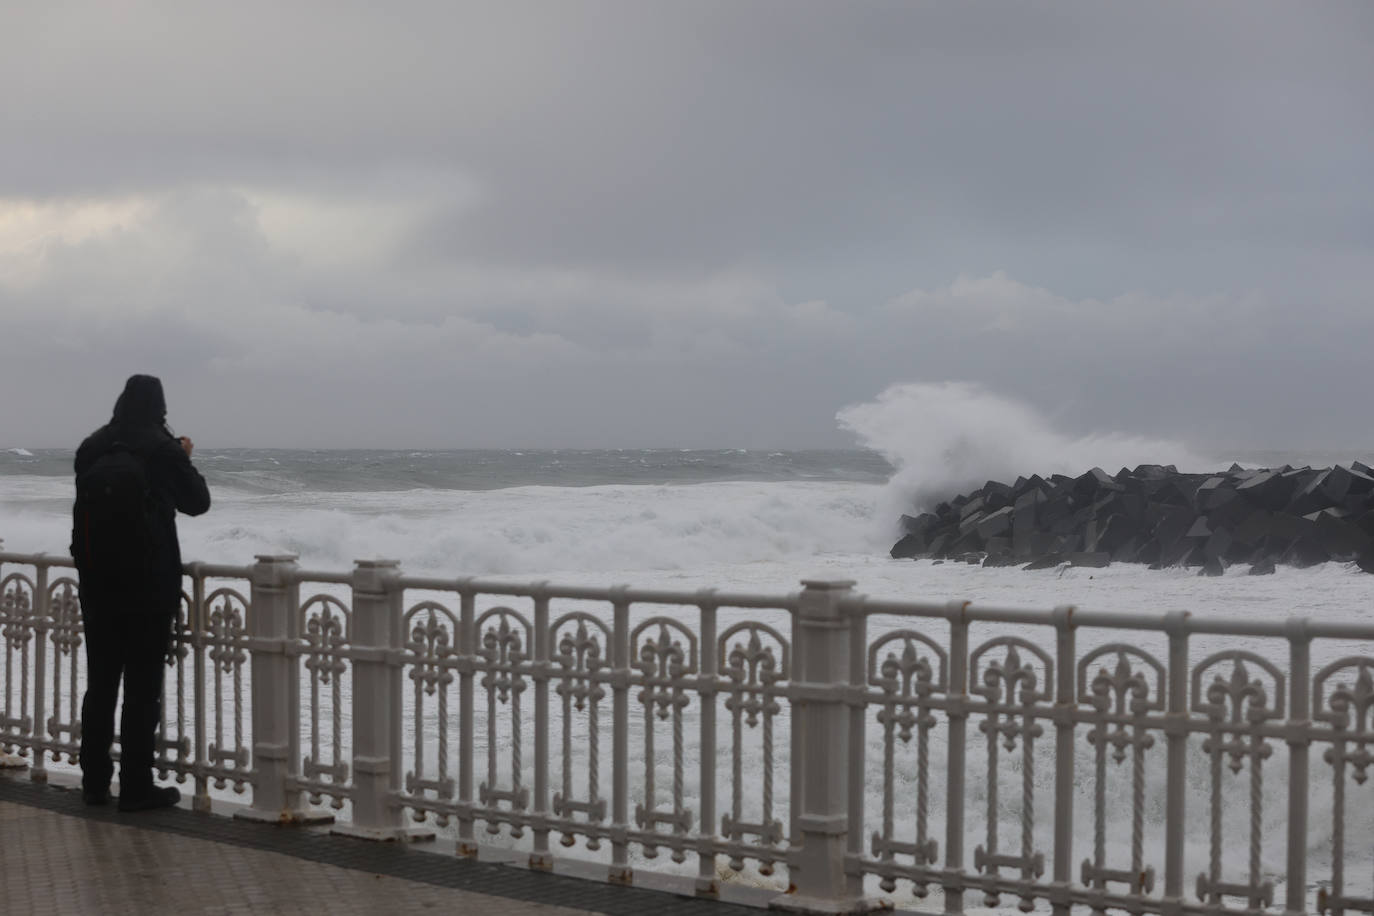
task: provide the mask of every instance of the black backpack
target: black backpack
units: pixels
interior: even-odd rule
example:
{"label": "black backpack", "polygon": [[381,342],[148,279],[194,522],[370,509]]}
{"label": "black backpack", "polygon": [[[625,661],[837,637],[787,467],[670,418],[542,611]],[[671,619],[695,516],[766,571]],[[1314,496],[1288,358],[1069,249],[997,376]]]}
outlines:
{"label": "black backpack", "polygon": [[107,580],[136,583],[152,572],[156,553],[156,507],[144,459],[123,442],[117,442],[76,477],[77,496],[74,511],[72,555],[80,572]]}

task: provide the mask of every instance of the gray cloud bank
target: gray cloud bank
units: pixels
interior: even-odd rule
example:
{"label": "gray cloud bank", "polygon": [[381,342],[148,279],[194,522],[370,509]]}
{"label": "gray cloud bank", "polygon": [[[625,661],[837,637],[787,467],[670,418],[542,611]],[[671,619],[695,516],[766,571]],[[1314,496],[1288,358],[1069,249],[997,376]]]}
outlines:
{"label": "gray cloud bank", "polygon": [[1368,353],[1374,341],[1374,105],[1374,8],[1364,3],[1294,4],[504,3],[489,4],[122,4],[26,5],[0,27],[0,103],[0,445],[67,445],[103,419],[129,371],[162,373],[177,426],[207,444],[303,446],[843,446],[833,414],[900,381],[969,380],[1028,400],[1069,431],[1113,429],[1213,443],[1276,447],[1369,445]]}

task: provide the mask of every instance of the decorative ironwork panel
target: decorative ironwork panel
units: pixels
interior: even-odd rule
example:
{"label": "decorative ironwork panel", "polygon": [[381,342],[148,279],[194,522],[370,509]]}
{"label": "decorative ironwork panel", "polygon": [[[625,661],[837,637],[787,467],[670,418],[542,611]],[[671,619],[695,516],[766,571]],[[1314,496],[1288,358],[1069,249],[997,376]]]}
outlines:
{"label": "decorative ironwork panel", "polygon": [[[1047,652],[1027,640],[1015,637],[998,637],[983,643],[969,655],[969,692],[986,700],[986,717],[978,723],[987,740],[987,791],[986,844],[975,848],[974,864],[977,871],[996,877],[1002,867],[1019,869],[1024,883],[1044,875],[1044,854],[1034,849],[1035,741],[1044,732],[1036,717],[1047,712],[1036,705],[1051,701],[1055,666]],[[1022,774],[1020,854],[999,852],[999,797],[998,793],[999,747],[1014,754],[1020,741]],[[1028,891],[1021,891],[1018,907],[1028,913],[1034,906],[1034,896]],[[983,898],[987,906],[997,906],[1000,894],[995,890],[987,889]],[[989,652],[1005,648],[1000,657],[984,661]]]}
{"label": "decorative ironwork panel", "polygon": [[[784,823],[774,816],[775,730],[782,708],[779,700],[786,696],[784,683],[791,678],[790,644],[776,629],[759,622],[741,622],[729,627],[719,636],[717,648],[725,707],[731,718],[732,805],[730,813],[721,817],[721,834],[736,844],[744,844],[750,836],[760,851],[758,857],[760,874],[767,876],[773,874],[773,863],[783,855]],[[762,789],[759,820],[746,820],[744,800],[745,784],[745,728],[760,731]],[[745,866],[742,857],[737,852],[728,864],[737,872]]]}
{"label": "decorative ironwork panel", "polygon": [[[585,823],[603,825],[607,816],[607,802],[601,793],[601,727],[603,719],[603,703],[607,696],[603,678],[609,669],[610,628],[593,614],[573,612],[559,617],[549,628],[556,691],[562,706],[561,790],[553,794],[551,808],[554,816],[572,823],[562,825],[561,845],[570,847],[576,843],[578,815]],[[574,740],[579,718],[586,737],[586,794],[578,798],[574,781]],[[586,847],[594,851],[600,848],[600,837],[592,834],[587,836]]]}
{"label": "decorative ironwork panel", "polygon": [[[533,644],[533,629],[528,619],[511,608],[502,606],[488,609],[476,621],[478,644],[476,648],[477,669],[484,674],[480,683],[487,697],[487,778],[479,784],[479,803],[490,810],[486,815],[488,834],[500,833],[500,806],[504,801],[510,811],[523,812],[529,808],[529,789],[524,784],[522,713],[522,696],[528,685],[527,667]],[[509,781],[503,785],[500,778],[499,727],[501,707],[509,710]],[[511,823],[510,836],[518,838],[524,835],[521,823]]]}
{"label": "decorative ironwork panel", "polygon": [[[302,787],[307,789],[310,802],[318,805],[327,794],[332,808],[340,809],[349,795],[348,786],[350,767],[344,753],[343,715],[344,705],[344,680],[349,671],[346,653],[350,644],[351,618],[349,610],[343,602],[329,595],[316,595],[301,604],[299,621],[302,662],[308,677],[310,693],[308,707],[310,750],[302,761]],[[324,738],[325,716],[329,731]]]}
{"label": "decorative ironwork panel", "polygon": [[[925,634],[904,628],[887,634],[869,644],[865,677],[868,706],[878,706],[876,718],[883,735],[882,786],[882,828],[870,836],[870,851],[881,863],[892,864],[898,855],[909,857],[912,866],[932,866],[938,858],[938,841],[929,834],[930,759],[931,733],[938,724],[932,697],[948,694],[949,685],[947,652]],[[898,747],[909,748],[914,736],[915,744],[916,799],[914,832],[912,840],[898,840],[895,819]],[[889,872],[881,877],[880,888],[890,892],[896,889],[896,878]],[[917,880],[913,886],[917,898],[928,896],[928,882]]]}
{"label": "decorative ironwork panel", "polygon": [[84,669],[83,627],[76,580],[62,576],[48,585],[47,641],[51,647],[49,675],[50,691],[43,714],[47,748],[56,762],[64,752],[69,763],[77,762],[81,732],[81,710],[82,694],[79,671]]}
{"label": "decorative ironwork panel", "polygon": [[36,587],[33,580],[20,573],[11,573],[0,580],[0,636],[3,640],[5,681],[3,716],[0,722],[0,748],[6,751],[29,750],[33,726],[31,707],[33,692],[30,671],[38,622],[36,616]]}
{"label": "decorative ironwork panel", "polygon": [[[156,765],[161,779],[174,772],[177,783],[184,783],[194,768],[192,732],[194,726],[187,718],[187,705],[190,700],[186,688],[195,640],[192,630],[193,604],[191,597],[183,592],[173,623],[166,661],[169,670],[164,677],[162,711],[158,732]],[[175,699],[168,703],[169,694]]]}
{"label": "decorative ironwork panel", "polygon": [[213,697],[213,727],[210,732],[206,749],[207,770],[213,779],[214,787],[222,789],[229,784],[237,794],[245,791],[249,777],[250,749],[245,739],[244,678],[248,660],[246,621],[249,601],[235,589],[222,586],[204,598],[206,629],[204,637],[210,691]]}
{"label": "decorative ironwork panel", "polygon": [[[1166,670],[1157,658],[1131,645],[1111,642],[1083,656],[1077,664],[1077,703],[1092,710],[1083,716],[1092,726],[1086,739],[1094,747],[1094,837],[1093,858],[1082,860],[1081,880],[1084,885],[1105,891],[1111,883],[1125,884],[1128,894],[1142,897],[1153,892],[1156,874],[1154,865],[1144,863],[1145,791],[1145,754],[1156,742],[1147,729],[1147,715],[1165,710]],[[1131,764],[1131,859],[1129,867],[1109,867],[1106,855],[1108,758],[1119,768],[1129,757]]]}
{"label": "decorative ironwork panel", "polygon": [[[1252,910],[1273,905],[1273,880],[1264,880],[1261,866],[1263,802],[1263,763],[1274,752],[1264,735],[1264,724],[1270,720],[1283,718],[1285,705],[1285,677],[1273,664],[1251,651],[1229,650],[1209,655],[1193,668],[1191,684],[1191,709],[1206,716],[1206,737],[1201,747],[1210,760],[1210,851],[1208,872],[1198,875],[1196,887],[1198,898],[1212,905],[1221,905],[1225,896],[1243,897]],[[1223,825],[1223,769],[1237,775],[1249,766],[1249,866],[1246,884],[1225,880],[1222,875]],[[1252,676],[1251,667],[1260,673]]]}
{"label": "decorative ironwork panel", "polygon": [[[635,627],[630,634],[631,684],[640,688],[635,697],[644,709],[644,799],[635,806],[635,823],[643,830],[658,834],[660,826],[668,826],[674,837],[685,838],[691,830],[694,815],[684,804],[684,712],[697,685],[694,676],[699,672],[697,637],[675,618],[654,616]],[[659,809],[655,773],[656,722],[670,722],[672,750],[671,809]],[[674,863],[686,861],[682,838],[670,844]],[[657,844],[645,843],[644,855],[651,859],[658,855]]]}
{"label": "decorative ironwork panel", "polygon": [[[413,686],[412,713],[412,731],[413,755],[411,768],[405,775],[404,790],[411,800],[421,802],[428,797],[446,803],[455,795],[456,783],[450,772],[449,745],[449,705],[458,650],[459,622],[450,609],[436,602],[420,602],[406,611],[403,619],[404,653],[402,665]],[[436,770],[433,776],[427,774],[431,735]],[[413,807],[413,820],[423,821],[428,814],[420,807]],[[449,814],[441,810],[436,816],[439,826],[448,826]],[[432,733],[426,724],[432,721],[434,725]]]}
{"label": "decorative ironwork panel", "polygon": [[1374,889],[1369,897],[1358,897],[1347,894],[1345,869],[1353,852],[1357,862],[1374,874],[1374,851],[1369,846],[1347,849],[1346,822],[1351,805],[1347,797],[1351,781],[1358,787],[1366,786],[1374,759],[1374,656],[1340,658],[1325,667],[1314,676],[1313,720],[1329,723],[1334,731],[1331,747],[1324,752],[1323,760],[1333,767],[1332,808],[1332,872],[1329,890],[1323,890],[1318,900],[1318,910],[1340,916],[1349,908],[1374,913]]}

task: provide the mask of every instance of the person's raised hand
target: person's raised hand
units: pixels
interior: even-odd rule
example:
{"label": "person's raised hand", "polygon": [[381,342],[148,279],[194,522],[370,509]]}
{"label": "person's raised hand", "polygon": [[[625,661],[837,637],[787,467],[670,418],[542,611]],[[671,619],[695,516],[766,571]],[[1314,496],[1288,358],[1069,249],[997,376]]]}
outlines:
{"label": "person's raised hand", "polygon": [[179,442],[189,459],[192,456],[193,448],[193,442],[189,437],[183,436],[179,438]]}

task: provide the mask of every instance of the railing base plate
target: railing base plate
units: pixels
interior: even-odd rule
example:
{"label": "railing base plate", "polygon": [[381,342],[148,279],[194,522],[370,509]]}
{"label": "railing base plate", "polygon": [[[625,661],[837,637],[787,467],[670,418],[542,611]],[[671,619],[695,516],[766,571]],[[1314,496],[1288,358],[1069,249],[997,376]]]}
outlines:
{"label": "railing base plate", "polygon": [[334,823],[335,819],[333,815],[325,812],[307,809],[272,811],[263,811],[251,809],[235,812],[233,817],[240,820],[284,826],[314,826]]}
{"label": "railing base plate", "polygon": [[421,827],[368,828],[346,823],[330,827],[329,834],[376,842],[395,842],[399,843],[432,841],[438,836],[434,829]]}
{"label": "railing base plate", "polygon": [[848,900],[810,897],[794,894],[782,894],[770,899],[769,908],[773,910],[819,916],[843,916],[884,911],[893,909],[892,903],[879,899],[863,897],[852,898]]}

